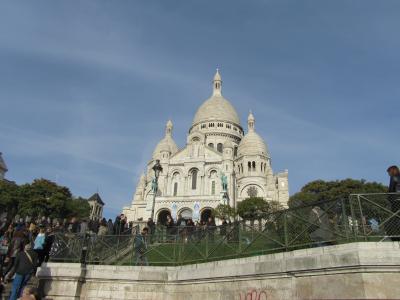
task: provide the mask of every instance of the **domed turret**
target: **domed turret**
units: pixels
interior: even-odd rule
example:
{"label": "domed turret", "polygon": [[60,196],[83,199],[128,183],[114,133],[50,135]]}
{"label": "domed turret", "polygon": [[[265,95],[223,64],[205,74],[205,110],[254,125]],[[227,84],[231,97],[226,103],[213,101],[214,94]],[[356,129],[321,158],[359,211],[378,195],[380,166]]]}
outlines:
{"label": "domed turret", "polygon": [[239,145],[238,150],[238,156],[253,155],[263,155],[269,158],[269,152],[267,147],[264,141],[255,131],[255,119],[251,111],[248,117],[248,133],[244,136]]}
{"label": "domed turret", "polygon": [[175,142],[172,137],[172,135],[173,125],[171,120],[169,120],[166,125],[165,133],[165,137],[159,142],[155,149],[153,153],[153,159],[156,159],[161,157],[162,152],[166,152],[169,156],[175,154],[178,150],[178,148]]}

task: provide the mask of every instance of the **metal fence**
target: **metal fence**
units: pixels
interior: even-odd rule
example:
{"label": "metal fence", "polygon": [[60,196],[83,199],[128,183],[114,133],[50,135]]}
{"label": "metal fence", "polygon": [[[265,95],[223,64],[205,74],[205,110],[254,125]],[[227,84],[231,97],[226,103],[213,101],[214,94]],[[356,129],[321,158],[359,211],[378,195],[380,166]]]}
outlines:
{"label": "metal fence", "polygon": [[184,226],[168,228],[159,225],[153,234],[145,238],[147,246],[143,254],[134,249],[136,235],[111,236],[58,234],[53,245],[50,261],[77,262],[92,264],[108,264],[131,265],[146,263],[150,265],[180,265],[272,253],[319,246],[353,242],[358,241],[375,241],[400,240],[400,194],[355,194],[346,199],[340,199],[333,201],[324,201],[263,215],[259,219],[235,222],[222,226],[206,226],[192,227]]}

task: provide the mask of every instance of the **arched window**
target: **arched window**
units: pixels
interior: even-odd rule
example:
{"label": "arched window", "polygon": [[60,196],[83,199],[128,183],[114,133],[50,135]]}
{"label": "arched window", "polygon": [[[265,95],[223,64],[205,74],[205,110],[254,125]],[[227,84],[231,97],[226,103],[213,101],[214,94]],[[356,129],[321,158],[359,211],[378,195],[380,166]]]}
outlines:
{"label": "arched window", "polygon": [[214,144],[213,143],[209,143],[208,145],[210,148],[214,148]]}
{"label": "arched window", "polygon": [[197,170],[193,170],[192,173],[192,190],[195,190],[197,187],[197,178],[198,172]]}
{"label": "arched window", "polygon": [[234,148],[234,157],[238,157],[237,156],[238,147],[236,145]]}
{"label": "arched window", "polygon": [[249,160],[248,165],[248,170],[250,173],[251,169],[251,163]]}
{"label": "arched window", "polygon": [[176,196],[177,196],[178,188],[178,184],[176,181],[174,184],[174,188],[173,195]]}
{"label": "arched window", "polygon": [[174,172],[172,176],[172,192],[173,196],[177,196],[178,192],[178,188],[179,186],[178,184],[180,179],[180,175],[179,172]]}
{"label": "arched window", "polygon": [[252,168],[254,172],[256,169],[256,164],[254,160],[252,163]]}
{"label": "arched window", "polygon": [[222,143],[218,143],[217,146],[217,151],[221,153],[223,152],[223,144]]}
{"label": "arched window", "polygon": [[260,164],[261,172],[263,172],[263,165],[265,164],[262,163]]}
{"label": "arched window", "polygon": [[211,186],[211,194],[214,195],[215,195],[215,181],[212,181]]}

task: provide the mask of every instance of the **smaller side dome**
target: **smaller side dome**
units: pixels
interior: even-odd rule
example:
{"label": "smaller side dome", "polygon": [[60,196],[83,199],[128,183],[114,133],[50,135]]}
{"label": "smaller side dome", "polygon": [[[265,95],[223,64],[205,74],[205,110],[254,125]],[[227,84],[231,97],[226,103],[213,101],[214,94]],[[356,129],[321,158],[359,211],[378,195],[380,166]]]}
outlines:
{"label": "smaller side dome", "polygon": [[238,155],[240,156],[251,155],[264,155],[268,157],[269,157],[269,152],[267,147],[264,141],[257,133],[253,131],[246,134],[240,143],[238,149]]}
{"label": "smaller side dome", "polygon": [[153,153],[153,158],[158,158],[161,153],[163,152],[167,152],[171,155],[176,154],[174,153],[178,152],[178,148],[175,142],[172,137],[172,135],[173,125],[171,120],[169,120],[166,125],[165,133],[165,137],[159,142],[155,149]]}
{"label": "smaller side dome", "polygon": [[250,111],[248,119],[248,133],[244,136],[239,145],[238,150],[238,156],[253,155],[262,155],[270,157],[268,149],[266,144],[262,138],[255,131],[255,120],[254,115]]}

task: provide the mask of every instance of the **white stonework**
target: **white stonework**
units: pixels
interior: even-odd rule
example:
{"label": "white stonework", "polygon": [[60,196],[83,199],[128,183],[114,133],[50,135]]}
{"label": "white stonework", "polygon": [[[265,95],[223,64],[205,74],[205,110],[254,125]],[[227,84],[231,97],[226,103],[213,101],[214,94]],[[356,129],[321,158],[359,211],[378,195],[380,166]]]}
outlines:
{"label": "white stonework", "polygon": [[[289,198],[288,185],[288,171],[276,174],[272,171],[270,154],[264,140],[255,132],[255,118],[251,112],[248,118],[248,132],[245,134],[236,111],[229,101],[224,98],[221,92],[222,82],[218,69],[213,81],[213,95],[203,103],[196,112],[193,122],[188,134],[186,146],[182,149],[178,148],[172,136],[173,125],[171,121],[167,123],[164,137],[155,148],[153,155],[147,166],[147,172],[141,176],[130,207],[125,207],[123,211],[129,221],[146,220],[150,217],[153,199],[152,184],[154,173],[152,169],[157,158],[160,160],[163,170],[159,179],[159,189],[155,205],[155,220],[162,214],[170,213],[174,214],[173,207],[176,207],[176,215],[182,212],[187,216],[193,215],[195,203],[200,204],[200,216],[205,216],[205,212],[221,203],[226,203],[233,206],[251,195],[270,200],[278,201],[286,207]],[[222,175],[227,177],[227,189],[226,194],[222,189]]]}
{"label": "white stonework", "polygon": [[37,276],[44,293],[49,299],[62,300],[73,300],[77,299],[94,300],[104,299],[145,300],[265,300],[344,299],[399,299],[400,291],[400,250],[398,242],[362,242],[299,250],[258,256],[173,267],[116,266],[94,265],[83,266],[79,264],[57,263],[44,263],[38,271]]}

